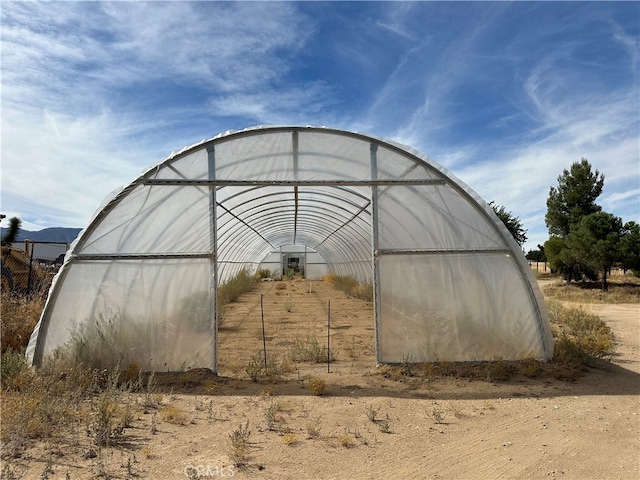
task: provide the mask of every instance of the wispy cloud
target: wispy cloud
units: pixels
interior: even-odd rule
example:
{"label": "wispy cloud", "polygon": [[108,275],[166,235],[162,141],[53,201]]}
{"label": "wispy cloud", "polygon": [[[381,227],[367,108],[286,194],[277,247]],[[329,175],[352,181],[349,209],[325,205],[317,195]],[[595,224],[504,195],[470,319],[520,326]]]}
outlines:
{"label": "wispy cloud", "polygon": [[[244,3],[215,4],[199,3],[60,3],[53,10],[50,4],[18,2],[3,5],[2,20],[3,61],[2,66],[2,185],[3,205],[21,205],[15,212],[41,226],[52,224],[81,225],[87,221],[102,196],[137,176],[141,170],[187,144],[230,127],[210,121],[230,115],[267,122],[276,105],[282,119],[287,108],[296,109],[299,103],[314,104],[323,93],[320,82],[312,89],[287,90],[276,87],[291,69],[286,57],[302,47],[311,30],[307,19],[290,4]],[[193,120],[200,118],[202,125],[194,129]]]}
{"label": "wispy cloud", "polygon": [[546,239],[544,220],[547,192],[563,169],[584,156],[606,176],[602,207],[626,219],[638,218],[640,104],[638,75],[639,35],[636,19],[640,9],[635,3],[583,3],[580,8],[555,2],[470,2],[300,2],[4,2],[2,8],[2,210],[21,214],[27,226],[83,225],[105,195],[173,151],[223,131],[259,124],[315,124],[360,131],[395,139],[416,148],[444,165],[487,200],[494,200],[524,220],[532,247]]}
{"label": "wispy cloud", "polygon": [[[412,110],[393,134],[399,141],[416,146],[453,170],[455,174],[488,200],[494,200],[524,220],[530,231],[529,246],[533,247],[547,237],[544,216],[549,187],[557,184],[557,175],[584,156],[606,176],[604,193],[600,201],[605,208],[615,208],[618,215],[637,220],[640,209],[638,198],[630,195],[610,196],[609,192],[634,191],[640,181],[639,116],[640,112],[637,73],[624,68],[624,75],[611,79],[609,69],[599,61],[590,61],[587,53],[594,43],[612,39],[627,52],[630,65],[637,61],[637,39],[616,28],[613,35],[609,24],[603,22],[597,39],[576,37],[563,30],[582,28],[574,24],[567,27],[561,24],[533,25],[529,28],[542,28],[540,36],[502,35],[503,41],[497,44],[491,22],[504,23],[511,14],[509,8],[486,12],[488,22],[479,22],[475,28],[461,29],[442,52],[427,48],[402,61],[376,99],[375,106],[380,112],[391,107],[388,103],[398,78],[407,76],[411,71],[406,65],[421,61],[435,68],[422,77],[423,93],[412,102]],[[588,15],[585,24],[593,21]]]}

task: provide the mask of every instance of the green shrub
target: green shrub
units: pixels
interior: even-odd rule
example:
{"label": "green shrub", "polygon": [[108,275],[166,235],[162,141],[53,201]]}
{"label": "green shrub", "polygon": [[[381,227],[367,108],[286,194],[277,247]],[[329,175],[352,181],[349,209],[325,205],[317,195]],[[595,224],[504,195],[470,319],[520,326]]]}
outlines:
{"label": "green shrub", "polygon": [[271,278],[272,273],[271,272],[269,269],[258,269],[255,274],[255,277],[259,279],[262,279]]}
{"label": "green shrub", "polygon": [[547,302],[547,306],[555,339],[552,375],[557,378],[567,380],[573,380],[579,376],[586,367],[596,366],[596,361],[600,359],[609,360],[615,351],[615,338],[610,328],[597,316],[587,312],[581,308],[571,308],[563,306],[560,302],[553,300]]}
{"label": "green shrub", "polygon": [[233,277],[229,279],[218,287],[218,304],[228,304],[236,301],[242,294],[250,291],[254,288],[256,281],[255,277],[250,275],[247,269],[242,269]]}
{"label": "green shrub", "polygon": [[3,389],[13,389],[23,383],[21,379],[28,375],[29,371],[24,354],[20,352],[14,352],[10,347],[7,351],[2,353],[0,367],[0,377]]}
{"label": "green shrub", "polygon": [[615,338],[611,330],[598,316],[591,314],[580,308],[570,308],[554,305],[552,309],[554,322],[553,326],[556,331],[556,358],[566,358],[568,355],[577,359],[588,365],[592,363],[594,359],[610,359],[615,350]]}
{"label": "green shrub", "polygon": [[275,354],[267,354],[267,365],[264,364],[264,353],[260,351],[252,355],[249,359],[245,368],[245,370],[250,379],[255,382],[264,380],[271,381],[276,381],[288,370],[286,362],[280,362],[278,358]]}

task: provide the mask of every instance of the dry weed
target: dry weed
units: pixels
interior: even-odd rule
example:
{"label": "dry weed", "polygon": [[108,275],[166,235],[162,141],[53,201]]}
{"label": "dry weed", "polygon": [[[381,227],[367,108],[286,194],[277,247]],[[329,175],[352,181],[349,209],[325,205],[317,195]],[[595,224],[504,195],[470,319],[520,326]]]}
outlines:
{"label": "dry weed", "polygon": [[355,447],[356,443],[354,439],[349,434],[345,432],[339,436],[337,440],[338,440],[339,445],[345,448],[351,448]]}
{"label": "dry weed", "polygon": [[319,396],[323,395],[323,394],[325,390],[326,386],[325,382],[321,378],[313,377],[309,379],[309,389],[314,395]]}
{"label": "dry weed", "polygon": [[189,415],[183,410],[179,407],[173,404],[169,404],[158,412],[162,421],[172,424],[177,425],[185,425],[189,420]]}
{"label": "dry weed", "polygon": [[580,303],[609,303],[613,304],[622,303],[640,303],[640,278],[629,275],[621,276],[609,277],[609,286],[608,291],[603,291],[599,282],[589,282],[549,285],[542,289],[545,297],[565,301]]}
{"label": "dry weed", "polygon": [[294,446],[298,444],[299,442],[297,435],[289,433],[284,435],[283,436],[283,443],[288,446]]}
{"label": "dry weed", "polygon": [[310,438],[318,438],[320,435],[321,423],[319,419],[315,419],[312,421],[308,422],[306,426],[306,431],[309,439]]}
{"label": "dry weed", "polygon": [[0,300],[0,333],[1,351],[3,353],[10,349],[16,352],[24,350],[27,346],[31,334],[40,317],[45,302],[41,296],[30,297],[10,294],[6,292],[2,292]]}
{"label": "dry weed", "polygon": [[249,423],[248,421],[244,424],[240,424],[238,428],[231,432],[229,435],[227,450],[227,454],[235,466],[240,467],[246,465],[249,457],[249,438],[250,436]]}
{"label": "dry weed", "polygon": [[[327,361],[327,348],[325,345],[321,345],[316,337],[310,335],[305,338],[296,337],[290,346],[288,356],[294,362],[322,363]],[[331,348],[330,355],[330,360],[333,362],[338,354]]]}

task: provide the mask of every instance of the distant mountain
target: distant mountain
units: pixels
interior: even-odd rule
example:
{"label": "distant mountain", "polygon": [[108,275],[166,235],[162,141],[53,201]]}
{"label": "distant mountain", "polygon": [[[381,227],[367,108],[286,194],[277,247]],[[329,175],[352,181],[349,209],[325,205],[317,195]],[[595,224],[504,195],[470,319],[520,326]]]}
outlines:
{"label": "distant mountain", "polygon": [[[20,230],[18,237],[17,242],[22,242],[26,240],[45,242],[60,242],[71,243],[78,235],[82,228],[73,228],[53,227],[51,228],[47,228],[37,231]],[[1,234],[3,237],[7,228],[1,228]]]}

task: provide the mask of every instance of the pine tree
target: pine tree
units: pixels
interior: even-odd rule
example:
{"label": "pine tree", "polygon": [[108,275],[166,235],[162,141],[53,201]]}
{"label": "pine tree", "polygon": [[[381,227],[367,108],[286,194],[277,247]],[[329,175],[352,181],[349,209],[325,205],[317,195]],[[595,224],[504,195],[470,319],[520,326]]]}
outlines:
{"label": "pine tree", "polygon": [[594,213],[601,211],[601,207],[594,202],[602,191],[605,177],[596,170],[592,172],[591,164],[583,157],[580,162],[576,162],[571,165],[570,170],[565,169],[558,179],[558,188],[551,187],[547,201],[547,211],[545,219],[550,235],[556,235],[563,238],[569,234],[571,225],[579,223],[582,217]]}

